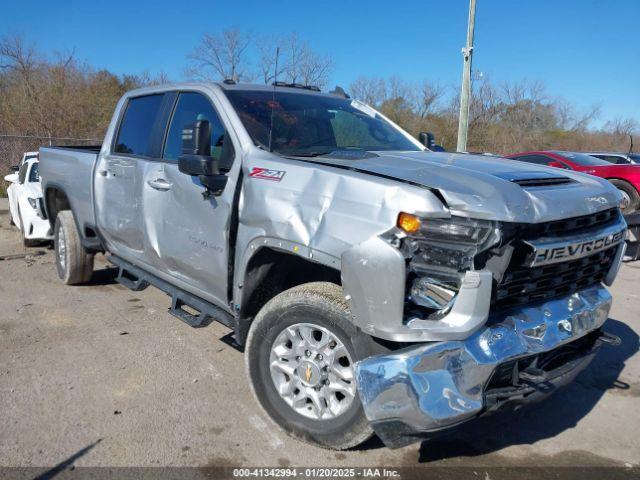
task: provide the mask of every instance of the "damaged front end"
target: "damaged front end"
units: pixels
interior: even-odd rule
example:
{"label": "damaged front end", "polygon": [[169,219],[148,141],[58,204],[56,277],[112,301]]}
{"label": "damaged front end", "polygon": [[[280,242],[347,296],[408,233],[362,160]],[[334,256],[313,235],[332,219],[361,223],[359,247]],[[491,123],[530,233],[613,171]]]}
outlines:
{"label": "damaged front end", "polygon": [[462,217],[426,218],[401,212],[398,219],[398,225],[380,236],[373,238],[346,251],[342,257],[342,275],[356,324],[366,332],[374,336],[396,342],[440,341],[466,338],[485,323],[490,312],[492,287],[495,279],[501,275],[509,261],[512,249],[508,246],[503,247],[501,225],[497,222],[467,219]]}
{"label": "damaged front end", "polygon": [[[610,209],[585,216],[539,224],[520,224],[458,218],[425,218],[400,215],[397,228],[383,234],[378,243],[355,247],[358,257],[343,256],[343,277],[352,285],[355,278],[367,289],[375,290],[379,277],[368,271],[367,248],[375,249],[377,261],[372,267],[386,273],[384,288],[392,290],[392,300],[403,302],[401,308],[387,298],[378,304],[376,294],[367,304],[362,328],[394,342],[412,342],[412,346],[362,360],[356,365],[357,383],[365,412],[375,431],[388,446],[397,447],[486,413],[539,400],[573,379],[587,365],[603,342],[615,343],[615,339],[600,331],[611,306],[611,296],[603,284],[610,285],[616,276],[625,248],[623,240],[626,224],[618,209]],[[384,319],[380,313],[392,312]]]}
{"label": "damaged front end", "polygon": [[615,342],[615,338],[602,333],[599,329],[607,318],[611,304],[611,296],[603,286],[595,286],[586,290],[530,308],[523,308],[511,314],[490,316],[486,326],[465,340],[434,342],[408,348],[386,355],[371,357],[356,364],[357,384],[366,415],[378,435],[388,447],[396,448],[501,407],[516,406],[539,400],[573,379],[589,362],[603,341]]}

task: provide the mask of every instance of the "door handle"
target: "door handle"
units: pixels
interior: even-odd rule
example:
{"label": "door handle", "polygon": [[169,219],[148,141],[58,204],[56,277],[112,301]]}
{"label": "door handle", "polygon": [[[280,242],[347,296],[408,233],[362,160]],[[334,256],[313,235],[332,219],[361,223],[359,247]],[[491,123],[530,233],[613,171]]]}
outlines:
{"label": "door handle", "polygon": [[151,188],[162,191],[166,191],[170,189],[172,185],[172,183],[171,183],[166,180],[162,178],[158,178],[153,180],[148,180],[147,183]]}

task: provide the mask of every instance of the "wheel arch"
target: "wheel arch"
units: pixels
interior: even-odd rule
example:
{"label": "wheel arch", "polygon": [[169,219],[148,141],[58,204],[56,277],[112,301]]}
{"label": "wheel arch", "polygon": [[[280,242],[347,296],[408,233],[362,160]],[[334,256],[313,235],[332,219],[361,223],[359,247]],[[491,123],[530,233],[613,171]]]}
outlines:
{"label": "wheel arch", "polygon": [[640,194],[640,192],[636,186],[630,181],[627,179],[622,178],[618,177],[605,177],[606,180],[610,181],[614,181],[623,182],[631,187],[637,192]]}
{"label": "wheel arch", "polygon": [[[63,188],[54,184],[52,185],[47,185],[44,194],[44,201],[45,209],[51,228],[54,228],[56,216],[61,210],[69,210],[73,211],[70,201]],[[77,220],[76,222],[76,228],[77,226]]]}
{"label": "wheel arch", "polygon": [[242,276],[237,306],[238,312],[236,331],[236,341],[243,346],[245,342],[249,328],[254,318],[263,305],[278,294],[293,287],[307,283],[319,281],[324,281],[341,285],[341,278],[340,271],[336,268],[274,246],[263,246],[255,250],[248,260]]}
{"label": "wheel arch", "polygon": [[55,183],[49,183],[44,188],[43,198],[46,215],[52,230],[55,228],[55,223],[56,217],[60,211],[66,210],[70,210],[73,215],[74,221],[82,244],[88,251],[95,252],[104,251],[103,242],[95,227],[86,223],[82,226],[70,197],[66,192],[63,186]]}

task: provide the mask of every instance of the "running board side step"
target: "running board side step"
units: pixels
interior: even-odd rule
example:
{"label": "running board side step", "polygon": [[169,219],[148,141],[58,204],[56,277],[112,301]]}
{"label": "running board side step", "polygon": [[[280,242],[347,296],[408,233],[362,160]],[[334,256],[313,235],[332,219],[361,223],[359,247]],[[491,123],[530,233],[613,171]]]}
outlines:
{"label": "running board side step", "polygon": [[[235,319],[232,315],[221,308],[197,297],[153,275],[114,255],[110,255],[107,259],[119,269],[116,281],[126,287],[134,291],[140,291],[152,285],[161,290],[171,297],[172,301],[168,312],[192,327],[198,328],[210,325],[214,320],[230,328],[235,329]],[[182,307],[187,307],[195,313],[186,310]]]}

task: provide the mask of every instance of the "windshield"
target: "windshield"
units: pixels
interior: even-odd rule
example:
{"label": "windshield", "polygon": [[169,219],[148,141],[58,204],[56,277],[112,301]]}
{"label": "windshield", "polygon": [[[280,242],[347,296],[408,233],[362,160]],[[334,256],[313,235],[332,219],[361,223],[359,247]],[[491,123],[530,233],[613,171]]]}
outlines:
{"label": "windshield", "polygon": [[374,151],[391,150],[418,151],[423,150],[408,138],[373,109],[357,101],[335,97],[313,94],[247,90],[227,90],[226,94],[239,115],[246,129],[256,144],[268,150],[270,145],[269,134],[273,116],[273,129],[271,141],[271,150],[280,154],[311,156],[322,155],[339,151]]}
{"label": "windshield", "polygon": [[579,165],[584,166],[611,166],[611,162],[606,161],[586,154],[571,152],[555,151],[552,152],[565,158]]}
{"label": "windshield", "polygon": [[635,163],[640,163],[640,154],[629,154],[630,159]]}

